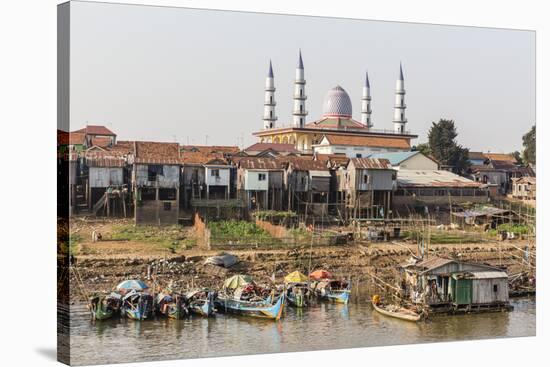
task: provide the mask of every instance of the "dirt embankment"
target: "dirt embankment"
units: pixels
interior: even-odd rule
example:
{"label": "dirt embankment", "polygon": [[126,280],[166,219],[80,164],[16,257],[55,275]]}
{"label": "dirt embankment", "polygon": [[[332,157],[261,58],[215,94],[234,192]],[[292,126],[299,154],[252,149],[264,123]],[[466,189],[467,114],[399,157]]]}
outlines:
{"label": "dirt embankment", "polygon": [[[273,274],[278,282],[288,273],[295,270],[305,272],[321,268],[331,271],[336,276],[350,277],[368,292],[383,292],[370,275],[372,274],[388,283],[395,284],[396,267],[418,251],[416,245],[411,243],[357,243],[339,246],[312,248],[308,246],[289,250],[267,250],[255,249],[230,251],[239,258],[239,263],[228,269],[204,264],[206,258],[220,253],[201,249],[196,246],[191,248],[181,247],[174,249],[145,240],[135,241],[109,241],[112,223],[81,224],[81,225],[80,230],[82,241],[79,245],[79,252],[76,258],[76,268],[84,287],[78,286],[72,273],[71,297],[75,300],[83,295],[98,292],[108,292],[122,280],[130,278],[144,279],[150,284],[154,284],[157,291],[169,286],[175,291],[183,291],[193,286],[219,287],[225,278],[234,274],[243,273],[252,275],[255,281],[268,283]],[[468,261],[480,262],[498,266],[506,266],[510,274],[525,270],[529,267],[522,260],[526,243],[516,241],[451,245],[430,245],[430,256],[456,257]],[[91,230],[101,231],[104,240],[97,242],[91,242]],[[177,236],[193,238],[192,228]],[[529,250],[535,255],[534,243]]]}

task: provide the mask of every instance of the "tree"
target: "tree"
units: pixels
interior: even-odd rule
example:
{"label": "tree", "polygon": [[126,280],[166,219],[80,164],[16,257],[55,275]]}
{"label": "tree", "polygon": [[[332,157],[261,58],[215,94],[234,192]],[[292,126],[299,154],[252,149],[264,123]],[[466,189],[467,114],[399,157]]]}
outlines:
{"label": "tree", "polygon": [[430,155],[432,154],[431,151],[429,144],[430,143],[421,143],[417,145],[412,147],[412,151],[418,151],[425,155]]}
{"label": "tree", "polygon": [[536,127],[534,124],[531,129],[522,137],[524,150],[523,151],[523,159],[525,163],[536,165]]}
{"label": "tree", "polygon": [[517,162],[520,166],[524,166],[524,162],[521,153],[518,151],[514,151],[514,152],[510,154],[515,158]]}
{"label": "tree", "polygon": [[453,120],[440,119],[437,123],[433,122],[428,134],[429,146],[432,155],[443,165],[450,166],[456,173],[463,174],[467,171],[470,166],[470,162],[468,158],[469,153],[469,149],[462,146],[457,143],[456,138],[458,134]]}

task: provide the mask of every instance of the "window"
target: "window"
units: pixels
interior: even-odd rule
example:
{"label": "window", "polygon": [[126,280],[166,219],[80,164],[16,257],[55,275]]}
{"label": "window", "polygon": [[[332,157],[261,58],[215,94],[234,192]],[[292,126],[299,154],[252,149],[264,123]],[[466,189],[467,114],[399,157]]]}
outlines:
{"label": "window", "polygon": [[266,174],[264,173],[259,173],[258,176],[258,181],[265,181],[266,179]]}
{"label": "window", "polygon": [[495,284],[493,286],[493,292],[498,292],[498,286],[499,285]]}
{"label": "window", "polygon": [[163,206],[164,211],[170,211],[171,209],[171,202],[165,202],[164,201]]}
{"label": "window", "polygon": [[219,171],[219,169],[212,169],[211,172],[211,176],[215,177],[219,177],[220,176]]}
{"label": "window", "polygon": [[357,153],[356,156],[356,158],[362,158],[362,154],[361,153]]}
{"label": "window", "polygon": [[363,182],[364,184],[368,184],[369,182],[369,177],[366,173],[363,177]]}
{"label": "window", "polygon": [[163,166],[161,165],[148,165],[148,181],[157,181],[157,176],[162,176],[163,174]]}

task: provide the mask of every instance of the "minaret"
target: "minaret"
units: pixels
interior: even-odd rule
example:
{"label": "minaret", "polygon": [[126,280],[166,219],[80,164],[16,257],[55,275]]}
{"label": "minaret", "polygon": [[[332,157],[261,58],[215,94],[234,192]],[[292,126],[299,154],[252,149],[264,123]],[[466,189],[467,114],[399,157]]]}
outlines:
{"label": "minaret", "polygon": [[264,129],[270,129],[274,128],[277,117],[275,114],[275,104],[276,106],[275,97],[275,93],[274,78],[271,60],[270,59],[269,69],[265,84],[265,90],[264,113],[263,119],[264,121]]}
{"label": "minaret", "polygon": [[397,133],[405,133],[405,125],[407,122],[405,115],[406,106],[404,101],[405,95],[404,80],[402,66],[400,63],[400,74],[396,84],[395,98],[394,117],[393,121],[394,125],[394,131]]}
{"label": "minaret", "polygon": [[361,122],[367,127],[371,129],[373,125],[371,119],[371,112],[372,114],[371,105],[370,84],[368,74],[366,71],[366,76],[365,83],[363,87],[362,103]]}
{"label": "minaret", "polygon": [[300,49],[298,63],[295,74],[294,89],[294,94],[293,121],[295,127],[304,127],[305,123],[305,116],[307,115],[307,111],[305,109],[305,100],[308,98],[305,94],[305,86],[306,82],[304,76],[304,70],[301,52]]}

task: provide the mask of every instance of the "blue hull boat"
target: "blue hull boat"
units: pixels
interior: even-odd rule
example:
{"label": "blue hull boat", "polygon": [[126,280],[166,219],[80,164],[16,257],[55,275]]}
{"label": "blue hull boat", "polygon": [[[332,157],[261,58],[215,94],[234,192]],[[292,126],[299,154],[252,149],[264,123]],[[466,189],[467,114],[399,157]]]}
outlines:
{"label": "blue hull boat", "polygon": [[281,318],[285,302],[285,298],[284,294],[281,294],[274,304],[268,304],[265,302],[252,302],[240,300],[236,300],[228,297],[219,297],[216,304],[217,309],[221,311],[255,317],[277,320]]}

